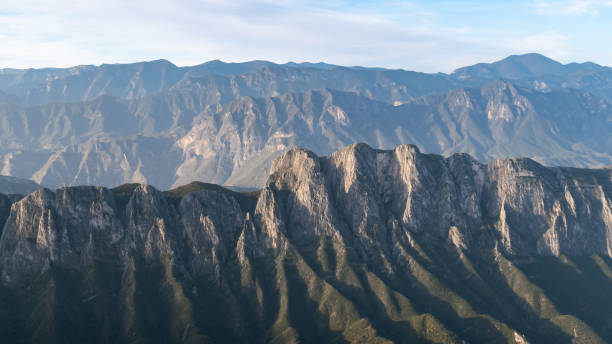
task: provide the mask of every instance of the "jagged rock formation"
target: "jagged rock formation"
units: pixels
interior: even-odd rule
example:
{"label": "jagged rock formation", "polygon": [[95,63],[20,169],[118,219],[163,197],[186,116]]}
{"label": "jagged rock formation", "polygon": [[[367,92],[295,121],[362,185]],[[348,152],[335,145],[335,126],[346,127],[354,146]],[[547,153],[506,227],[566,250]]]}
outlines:
{"label": "jagged rock formation", "polygon": [[364,144],[356,144],[320,159],[313,152],[295,148],[276,159],[263,190],[251,194],[237,193],[212,185],[197,183],[163,193],[147,185],[126,185],[118,188],[76,187],[38,191],[13,204],[0,241],[0,335],[17,341],[74,342],[410,342],[439,343],[481,342],[500,343],[551,342],[603,343],[612,340],[612,331],[608,324],[612,302],[603,289],[612,286],[612,171],[544,167],[529,159],[498,160],[482,165],[466,154],[445,157],[420,153],[415,146],[403,145],[391,151],[375,150]]}

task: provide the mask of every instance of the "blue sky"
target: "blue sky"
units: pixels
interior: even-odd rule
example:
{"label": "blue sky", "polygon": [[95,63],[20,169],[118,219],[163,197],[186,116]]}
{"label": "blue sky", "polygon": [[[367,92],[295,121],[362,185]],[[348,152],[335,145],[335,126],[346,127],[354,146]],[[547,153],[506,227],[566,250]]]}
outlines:
{"label": "blue sky", "polygon": [[0,6],[0,68],[12,67],[17,68],[50,66],[63,67],[81,64],[122,63],[165,58],[178,65],[194,65],[208,60],[241,61],[264,59],[277,62],[298,61],[322,61],[345,65],[377,66],[431,72],[449,72],[458,67],[480,62],[494,61],[511,54],[538,52],[565,63],[590,61],[612,66],[612,0],[470,1],[384,1],[332,0],[328,1],[258,0],[129,0],[61,0],[3,0]]}

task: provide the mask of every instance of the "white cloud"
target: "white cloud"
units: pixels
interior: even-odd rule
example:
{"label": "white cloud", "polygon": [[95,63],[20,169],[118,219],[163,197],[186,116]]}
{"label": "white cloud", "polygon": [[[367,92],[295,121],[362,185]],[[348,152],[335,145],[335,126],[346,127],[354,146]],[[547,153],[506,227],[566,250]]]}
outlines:
{"label": "white cloud", "polygon": [[[26,0],[0,5],[0,47],[0,66],[20,67],[63,66],[87,63],[120,62],[159,58],[166,58],[180,65],[201,63],[206,60],[219,58],[224,60],[241,61],[255,59],[268,59],[280,62],[292,60],[326,61],[332,63],[374,65],[420,69],[438,70],[439,66],[424,58],[434,59],[443,52],[446,46],[457,45],[458,40],[450,37],[459,35],[451,28],[433,27],[427,22],[433,14],[413,4],[389,2],[398,12],[390,14],[378,12],[375,5],[348,6],[341,1],[329,2],[324,6],[311,2],[258,0],[254,1],[241,0],[219,1],[208,0],[168,1],[123,1],[113,0],[63,1],[61,6],[40,0]],[[404,10],[400,21],[393,16]]]}
{"label": "white cloud", "polygon": [[552,1],[547,0],[543,1],[536,1],[534,6],[537,13],[545,15],[556,16],[579,15],[584,15],[599,16],[601,10],[603,9],[612,7],[612,1],[606,0],[558,0]]}
{"label": "white cloud", "polygon": [[572,49],[569,43],[569,38],[555,31],[550,31],[532,35],[528,35],[524,37],[509,39],[507,43],[509,47],[516,51],[529,52],[537,52],[555,59],[565,59],[572,55]]}
{"label": "white cloud", "polygon": [[378,66],[426,71],[451,71],[455,68],[481,61],[491,61],[515,53],[538,51],[556,57],[566,56],[570,50],[567,38],[553,31],[535,34],[518,30],[515,25],[505,29],[495,23],[484,27],[469,17],[471,11],[460,6],[453,8],[443,7],[447,14],[457,10],[468,16],[467,22],[448,23],[439,15],[440,7],[429,7],[427,2],[391,0],[372,2],[356,2],[348,0],[321,1],[274,0],[90,0],[86,1],[66,0],[53,2],[48,0],[3,0],[0,6],[0,67],[34,67],[127,62],[165,58],[179,65],[191,65],[214,59],[233,61],[264,59],[277,62],[298,61],[320,61],[348,65]]}

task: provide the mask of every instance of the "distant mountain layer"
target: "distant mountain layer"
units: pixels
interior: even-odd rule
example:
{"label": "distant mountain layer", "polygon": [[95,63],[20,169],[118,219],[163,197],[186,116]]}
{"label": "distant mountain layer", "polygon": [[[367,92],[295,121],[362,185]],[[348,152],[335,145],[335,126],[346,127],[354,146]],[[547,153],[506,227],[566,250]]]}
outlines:
{"label": "distant mountain layer", "polygon": [[104,64],[100,66],[86,65],[67,68],[25,69],[27,70],[7,69],[0,70],[0,88],[6,92],[20,97],[28,104],[41,104],[57,102],[72,102],[90,100],[103,95],[117,96],[123,98],[137,98],[165,91],[181,80],[193,76],[200,76],[211,73],[223,75],[244,73],[273,64],[265,61],[256,61],[240,64],[227,64],[220,61],[213,61],[192,67],[178,67],[165,60],[135,63],[129,64]]}
{"label": "distant mountain layer", "polygon": [[459,79],[477,78],[488,79],[504,78],[511,79],[520,79],[524,78],[559,75],[560,76],[583,72],[599,72],[611,69],[592,63],[573,63],[565,65],[539,54],[530,53],[532,54],[514,55],[493,63],[481,63],[471,66],[460,68],[454,71],[452,75]]}
{"label": "distant mountain layer", "polygon": [[498,81],[481,88],[461,88],[439,95],[431,95],[396,106],[354,93],[326,89],[261,98],[245,97],[197,111],[206,103],[197,91],[173,93],[129,101],[106,97],[91,102],[24,108],[12,105],[0,107],[0,117],[5,125],[0,135],[5,145],[0,167],[5,174],[25,176],[48,186],[95,184],[111,186],[129,182],[147,182],[164,189],[197,179],[219,184],[258,187],[265,181],[272,160],[285,150],[294,147],[306,147],[320,154],[327,154],[355,142],[365,142],[376,147],[387,149],[410,141],[428,152],[447,154],[467,152],[484,161],[512,156],[527,156],[549,165],[586,166],[602,167],[612,163],[612,109],[608,103],[583,91],[563,90],[543,93],[515,86],[508,82]]}
{"label": "distant mountain layer", "polygon": [[452,77],[468,85],[480,85],[484,82],[500,78],[511,80],[519,85],[542,91],[547,91],[571,88],[585,90],[597,96],[612,100],[612,68],[598,65],[594,63],[572,63],[564,65],[539,54],[526,54],[524,55],[515,55],[490,64],[482,63],[458,69],[451,74]]}
{"label": "distant mountain layer", "polygon": [[0,70],[0,170],[3,174],[29,179],[51,187],[90,184],[109,186],[132,182],[146,182],[165,189],[195,180],[246,187],[260,187],[265,180],[272,160],[285,150],[294,147],[305,147],[319,154],[327,154],[355,142],[365,142],[378,148],[389,148],[406,143],[417,144],[423,151],[448,155],[465,151],[484,161],[501,158],[525,156],[546,164],[582,167],[600,167],[612,164],[612,110],[607,99],[612,99],[612,73],[610,68],[590,63],[564,65],[536,53],[509,57],[498,62],[462,68],[451,74],[430,74],[398,70],[303,63],[276,64],[265,61],[234,63],[211,61],[194,67],[178,67],[164,60],[121,65],[81,66],[65,69]]}
{"label": "distant mountain layer", "polygon": [[12,194],[27,195],[43,187],[42,186],[30,180],[27,180],[14,177],[0,175],[0,193],[5,194]]}
{"label": "distant mountain layer", "polygon": [[191,67],[178,67],[165,60],[138,63],[94,66],[81,66],[65,69],[56,69],[0,70],[0,90],[22,100],[24,104],[35,105],[64,102],[75,102],[91,100],[101,96],[106,95],[127,99],[141,98],[187,85],[202,84],[206,87],[216,84],[217,89],[209,89],[207,93],[214,94],[220,90],[222,99],[228,93],[234,97],[241,91],[248,93],[243,95],[275,95],[269,92],[282,93],[328,87],[345,90],[354,89],[375,97],[380,96],[401,100],[409,97],[447,89],[454,83],[444,76],[398,70],[337,67],[325,64],[291,63],[280,65],[265,61],[255,61],[244,63],[225,63],[217,60]]}
{"label": "distant mountain layer", "polygon": [[[579,88],[612,101],[612,68],[601,66],[591,62],[563,64],[538,54],[512,55],[495,63],[483,63],[461,68],[448,75],[443,73],[430,74],[380,68],[345,67],[323,63],[294,63],[278,64],[266,61],[253,61],[241,63],[228,63],[216,60],[189,67],[178,67],[166,60],[121,64],[86,65],[67,68],[23,69],[0,69],[0,92],[0,102],[21,102],[28,105],[36,105],[61,102],[74,102],[91,100],[103,95],[108,95],[126,99],[135,99],[160,93],[202,77],[228,77],[232,79],[244,74],[252,74],[247,83],[257,83],[273,76],[265,86],[269,88],[277,88],[278,94],[325,88],[344,90],[355,90],[379,100],[403,101],[409,96],[417,96],[433,92],[442,92],[452,88],[465,86],[478,87],[500,78],[514,81],[522,86],[546,91],[567,88]],[[262,94],[262,89],[257,89],[258,96],[270,96],[275,94]],[[230,87],[240,87],[240,82]],[[215,82],[210,79],[203,84]]]}
{"label": "distant mountain layer", "polygon": [[[285,153],[276,160],[262,191],[241,194],[210,184],[194,183],[163,193],[150,186],[133,184],[111,189],[89,186],[37,191],[14,204],[7,217],[1,217],[4,230],[0,240],[0,337],[9,342],[285,343],[302,342],[380,343],[610,343],[612,300],[605,291],[612,288],[612,171],[605,169],[548,168],[528,159],[499,160],[483,165],[464,153],[445,157],[420,153],[415,146],[403,145],[391,151],[376,150],[360,143],[322,158],[300,148]],[[6,199],[0,196],[0,217],[6,209]]]}

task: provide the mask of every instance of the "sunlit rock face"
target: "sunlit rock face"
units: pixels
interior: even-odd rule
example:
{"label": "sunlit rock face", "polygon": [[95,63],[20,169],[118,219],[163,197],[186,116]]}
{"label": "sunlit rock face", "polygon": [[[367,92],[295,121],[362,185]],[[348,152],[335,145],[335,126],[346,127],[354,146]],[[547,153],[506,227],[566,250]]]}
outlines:
{"label": "sunlit rock face", "polygon": [[354,144],[322,158],[307,150],[293,148],[274,159],[269,177],[260,191],[240,194],[211,184],[193,183],[164,193],[147,184],[126,185],[113,189],[89,186],[39,190],[20,200],[0,196],[0,220],[5,223],[0,243],[0,335],[15,341],[100,342],[330,342],[420,342],[449,343],[474,342],[610,342],[612,332],[602,319],[610,318],[611,301],[600,288],[612,285],[612,169],[547,168],[529,159],[496,160],[484,165],[465,153],[446,157],[422,153],[413,145],[403,145],[391,150],[376,150],[365,144]]}

